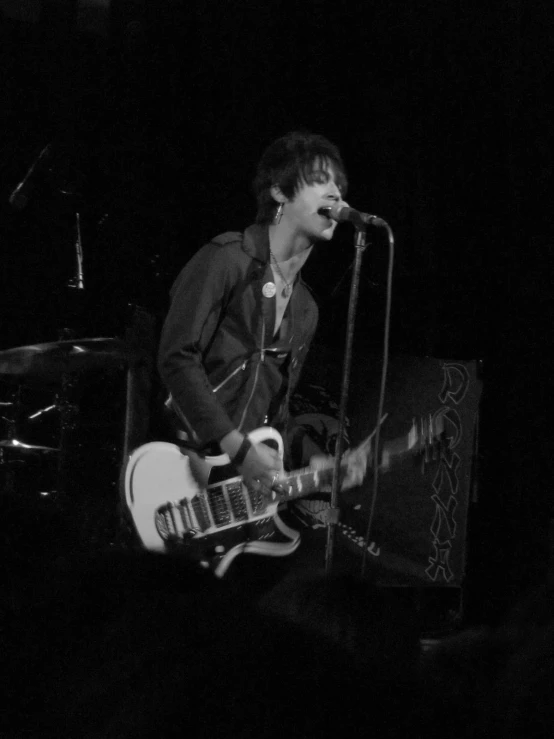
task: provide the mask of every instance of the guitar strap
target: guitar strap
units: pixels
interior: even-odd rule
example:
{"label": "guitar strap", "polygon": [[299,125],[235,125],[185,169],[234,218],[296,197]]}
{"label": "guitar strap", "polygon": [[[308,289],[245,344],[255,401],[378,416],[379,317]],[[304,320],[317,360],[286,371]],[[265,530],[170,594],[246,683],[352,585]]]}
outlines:
{"label": "guitar strap", "polygon": [[211,456],[217,456],[222,454],[222,450],[220,449],[219,445],[215,443],[202,446],[192,440],[190,434],[185,429],[186,424],[179,410],[174,402],[170,394],[164,403],[165,412],[171,429],[172,441],[182,448],[192,451],[202,457]]}

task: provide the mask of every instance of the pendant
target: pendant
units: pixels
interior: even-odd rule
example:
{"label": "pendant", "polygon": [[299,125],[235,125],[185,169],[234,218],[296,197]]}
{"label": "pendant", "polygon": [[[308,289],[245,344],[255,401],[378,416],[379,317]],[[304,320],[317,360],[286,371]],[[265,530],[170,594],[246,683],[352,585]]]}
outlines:
{"label": "pendant", "polygon": [[291,295],[292,291],[292,285],[286,284],[283,288],[282,293],[282,297],[287,298]]}
{"label": "pendant", "polygon": [[272,282],[268,282],[263,285],[262,290],[262,294],[267,298],[272,298],[276,293],[276,285]]}

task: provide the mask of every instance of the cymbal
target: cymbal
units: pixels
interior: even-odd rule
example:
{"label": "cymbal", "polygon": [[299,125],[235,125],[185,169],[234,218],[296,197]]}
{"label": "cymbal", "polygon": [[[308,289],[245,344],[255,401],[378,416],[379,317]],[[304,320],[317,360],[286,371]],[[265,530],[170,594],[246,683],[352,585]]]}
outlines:
{"label": "cymbal", "polygon": [[0,440],[0,449],[13,449],[18,451],[27,452],[45,453],[58,452],[60,449],[50,447],[26,444],[15,439],[8,439],[4,440]]}
{"label": "cymbal", "polygon": [[63,375],[86,371],[122,367],[132,359],[132,353],[127,343],[117,338],[84,338],[82,339],[69,340],[18,347],[0,352],[0,376],[4,375],[32,380],[60,380]]}

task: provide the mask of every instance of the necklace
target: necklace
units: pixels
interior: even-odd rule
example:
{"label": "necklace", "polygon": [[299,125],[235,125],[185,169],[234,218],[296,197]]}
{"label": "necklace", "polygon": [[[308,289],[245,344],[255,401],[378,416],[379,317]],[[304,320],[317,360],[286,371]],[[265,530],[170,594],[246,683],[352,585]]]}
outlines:
{"label": "necklace", "polygon": [[270,253],[273,263],[274,263],[278,273],[285,285],[282,291],[282,297],[287,298],[291,295],[293,289],[293,285],[286,280],[282,271],[273,253],[270,248]]}

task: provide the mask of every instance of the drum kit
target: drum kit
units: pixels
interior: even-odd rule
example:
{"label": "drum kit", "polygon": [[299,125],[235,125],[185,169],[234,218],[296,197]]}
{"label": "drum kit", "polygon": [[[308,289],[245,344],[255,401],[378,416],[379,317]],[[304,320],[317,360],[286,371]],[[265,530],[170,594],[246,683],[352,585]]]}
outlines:
{"label": "drum kit", "polygon": [[[77,507],[80,521],[92,511],[97,515],[100,507],[118,509],[119,474],[128,441],[125,432],[129,385],[134,371],[144,363],[144,348],[138,346],[133,330],[138,307],[124,301],[111,306],[111,321],[123,318],[124,334],[128,341],[116,337],[81,338],[90,322],[85,307],[91,305],[90,287],[84,273],[83,241],[81,230],[81,210],[90,217],[94,209],[89,207],[83,193],[86,177],[74,164],[72,156],[63,148],[49,143],[38,155],[8,200],[13,212],[25,210],[35,189],[35,199],[47,193],[53,204],[48,210],[48,223],[53,223],[54,234],[67,234],[69,226],[74,237],[72,275],[64,286],[55,285],[56,325],[71,326],[60,330],[56,341],[19,346],[0,351],[0,502],[3,513],[0,517],[9,537],[14,526],[10,520],[10,511],[57,509],[72,518]],[[59,208],[59,219],[51,217],[54,205]],[[96,225],[97,231],[106,218],[105,213]],[[93,525],[98,529],[103,525],[96,520]]]}
{"label": "drum kit", "polygon": [[[82,396],[82,385],[94,384],[93,376],[105,380],[106,376],[118,370],[125,371],[134,360],[134,354],[127,342],[116,338],[84,338],[16,347],[0,352],[0,385],[6,388],[5,399],[0,399],[0,418],[5,430],[0,441],[0,495],[5,500],[24,499],[34,508],[46,505],[67,511],[72,507],[84,505],[84,497],[77,492],[74,477],[76,440],[79,436],[79,401]],[[46,426],[51,438],[42,443],[31,443],[37,419],[56,418],[55,424]],[[37,409],[30,407],[25,398],[30,395],[34,400],[47,398],[46,405]],[[121,455],[112,466],[112,487],[118,488],[117,463],[121,461]],[[110,497],[114,512],[118,502],[117,493],[113,497],[111,489]],[[106,461],[100,452],[96,461],[97,466]],[[91,454],[95,454],[93,439]]]}

